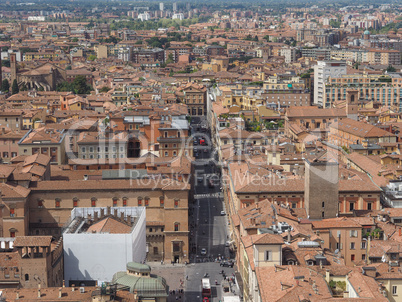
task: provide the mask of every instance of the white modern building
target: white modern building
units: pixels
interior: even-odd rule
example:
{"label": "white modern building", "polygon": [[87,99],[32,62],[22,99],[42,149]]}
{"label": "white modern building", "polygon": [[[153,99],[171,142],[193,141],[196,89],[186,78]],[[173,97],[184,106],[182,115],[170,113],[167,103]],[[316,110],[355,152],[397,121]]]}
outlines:
{"label": "white modern building", "polygon": [[296,49],[292,47],[290,48],[282,48],[281,51],[281,56],[284,56],[285,58],[285,63],[291,63],[296,61]]}
{"label": "white modern building", "polygon": [[324,108],[330,107],[328,106],[331,105],[324,100],[325,83],[329,77],[339,77],[347,73],[346,68],[346,61],[318,61],[314,68],[314,104],[321,106]]}
{"label": "white modern building", "polygon": [[93,286],[112,281],[113,275],[118,271],[125,270],[127,262],[137,262],[142,263],[146,257],[146,212],[144,207],[112,207],[102,208],[92,207],[90,208],[74,208],[71,213],[71,216],[63,231],[64,267],[64,277],[67,286]]}
{"label": "white modern building", "polygon": [[184,18],[184,14],[182,13],[176,13],[172,16],[172,20],[173,19],[183,20]]}
{"label": "white modern building", "polygon": [[150,14],[148,12],[144,12],[144,13],[138,15],[138,19],[142,20],[140,21],[145,21],[150,20]]}
{"label": "white modern building", "polygon": [[175,1],[173,4],[173,11],[176,12],[177,10],[177,4]]}
{"label": "white modern building", "polygon": [[164,9],[164,3],[160,2],[162,3],[159,3],[159,7],[160,11],[163,11]]}

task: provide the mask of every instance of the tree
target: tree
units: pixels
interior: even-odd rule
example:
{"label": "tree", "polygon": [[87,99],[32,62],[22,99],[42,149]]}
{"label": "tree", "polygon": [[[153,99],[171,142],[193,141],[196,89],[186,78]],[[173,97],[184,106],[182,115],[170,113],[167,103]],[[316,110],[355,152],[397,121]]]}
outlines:
{"label": "tree", "polygon": [[92,54],[94,55],[89,55],[88,58],[88,60],[93,61],[97,58],[96,55]]}
{"label": "tree", "polygon": [[77,41],[78,43],[78,38],[76,37],[72,39],[72,42],[76,43]]}
{"label": "tree", "polygon": [[73,84],[74,92],[77,94],[88,94],[92,89],[92,87],[88,85],[87,86],[86,78],[85,76],[79,75],[77,76],[76,76],[72,84]]}
{"label": "tree", "polygon": [[391,65],[389,65],[386,70],[388,72],[396,72],[396,69]]}
{"label": "tree", "polygon": [[171,52],[168,56],[168,59],[166,60],[166,64],[174,63],[174,60],[173,55]]}
{"label": "tree", "polygon": [[106,86],[104,86],[98,91],[101,93],[105,93],[109,91],[111,89]]}
{"label": "tree", "polygon": [[1,89],[1,91],[5,92],[9,92],[10,84],[9,86],[9,81],[6,79],[5,78],[2,82]]}
{"label": "tree", "polygon": [[16,79],[14,79],[12,86],[12,93],[13,95],[19,93],[19,89],[18,84]]}

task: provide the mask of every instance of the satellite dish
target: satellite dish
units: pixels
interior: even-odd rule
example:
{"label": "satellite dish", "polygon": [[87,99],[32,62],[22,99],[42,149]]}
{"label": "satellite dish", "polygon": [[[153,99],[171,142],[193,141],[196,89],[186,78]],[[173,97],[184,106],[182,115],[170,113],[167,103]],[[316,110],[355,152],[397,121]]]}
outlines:
{"label": "satellite dish", "polygon": [[333,252],[336,254],[340,253],[339,252],[339,249],[337,249]]}

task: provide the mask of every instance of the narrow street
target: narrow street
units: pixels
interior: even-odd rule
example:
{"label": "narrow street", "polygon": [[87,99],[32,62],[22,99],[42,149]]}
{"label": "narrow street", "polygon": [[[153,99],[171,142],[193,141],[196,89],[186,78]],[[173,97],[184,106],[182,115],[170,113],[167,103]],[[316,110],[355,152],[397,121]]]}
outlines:
{"label": "narrow street", "polygon": [[[233,278],[234,268],[220,266],[219,258],[230,259],[234,257],[230,252],[228,244],[228,228],[226,212],[223,202],[223,196],[220,189],[220,175],[215,162],[209,159],[214,158],[209,129],[204,132],[198,131],[202,129],[201,125],[206,123],[206,119],[194,118],[192,122],[193,133],[197,138],[197,145],[194,146],[195,155],[194,190],[194,203],[191,209],[192,214],[189,220],[191,231],[191,242],[194,252],[191,256],[191,260],[192,264],[186,267],[186,274],[188,277],[185,290],[185,301],[202,301],[202,291],[201,280],[206,273],[210,279],[212,294],[209,301],[218,301],[222,300],[222,282],[224,278],[221,271],[223,270],[227,278]],[[205,139],[206,145],[200,145],[198,138]],[[213,180],[211,184],[211,176]],[[215,279],[218,284],[215,284]]]}

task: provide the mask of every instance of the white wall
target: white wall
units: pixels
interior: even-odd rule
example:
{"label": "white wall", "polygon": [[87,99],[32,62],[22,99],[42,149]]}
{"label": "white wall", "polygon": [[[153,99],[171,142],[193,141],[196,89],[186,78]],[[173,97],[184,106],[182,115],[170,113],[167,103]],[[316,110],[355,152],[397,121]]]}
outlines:
{"label": "white wall", "polygon": [[[64,278],[68,286],[70,280],[97,280],[99,285],[105,281],[111,282],[114,273],[126,270],[126,264],[131,261],[142,262],[146,256],[146,236],[145,209],[140,206],[139,216],[132,233],[128,234],[87,233],[73,234],[63,234],[64,262]],[[132,209],[130,208],[116,208],[119,209]]]}

